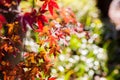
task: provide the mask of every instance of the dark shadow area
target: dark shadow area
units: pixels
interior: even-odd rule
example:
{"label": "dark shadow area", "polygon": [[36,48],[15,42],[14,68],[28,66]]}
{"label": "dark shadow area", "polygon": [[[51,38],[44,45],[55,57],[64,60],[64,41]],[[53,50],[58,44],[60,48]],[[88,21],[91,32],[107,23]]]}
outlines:
{"label": "dark shadow area", "polygon": [[108,16],[108,12],[110,4],[112,1],[113,0],[98,0],[97,5],[97,6],[101,12],[101,19],[104,25],[103,29],[104,31],[102,35],[101,34],[102,38],[102,43],[101,41],[100,45],[102,48],[105,44],[108,45],[107,49],[108,57],[108,61],[107,65],[109,70],[108,72],[108,76],[113,76],[114,78],[114,80],[120,80],[120,31],[115,30],[115,25],[111,23],[109,18]]}

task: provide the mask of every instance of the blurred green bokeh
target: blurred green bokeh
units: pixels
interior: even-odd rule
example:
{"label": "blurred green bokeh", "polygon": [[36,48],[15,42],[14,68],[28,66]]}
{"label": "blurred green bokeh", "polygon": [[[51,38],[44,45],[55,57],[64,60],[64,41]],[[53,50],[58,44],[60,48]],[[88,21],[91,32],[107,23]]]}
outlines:
{"label": "blurred green bokeh", "polygon": [[[100,17],[100,13],[96,6],[96,0],[58,0],[60,6],[62,7],[71,8],[74,12],[78,21],[84,25],[85,30],[87,30],[90,36],[90,37],[88,40],[84,33],[80,33],[79,36],[73,35],[71,37],[70,43],[68,47],[66,47],[62,50],[62,54],[60,54],[58,59],[57,60],[57,61],[52,69],[52,73],[51,74],[56,76],[59,78],[56,80],[116,80],[118,79],[114,77],[119,77],[119,67],[116,67],[110,74],[107,65],[108,57],[107,50],[110,43],[109,40],[106,43],[102,42],[103,34],[104,30],[103,29],[104,24],[101,21],[99,15]],[[101,46],[100,47],[100,43],[105,43]]]}

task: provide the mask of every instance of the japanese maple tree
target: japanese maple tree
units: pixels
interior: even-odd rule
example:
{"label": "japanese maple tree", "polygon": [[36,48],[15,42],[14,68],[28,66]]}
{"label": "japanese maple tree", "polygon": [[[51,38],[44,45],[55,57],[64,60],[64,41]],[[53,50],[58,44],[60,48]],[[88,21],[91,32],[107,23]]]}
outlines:
{"label": "japanese maple tree", "polygon": [[[19,7],[22,1],[30,2],[28,1],[30,0],[1,0],[0,3],[0,79],[5,80],[37,80],[35,79],[42,80],[46,80],[44,79],[51,80],[56,80],[56,76],[54,77],[53,78],[51,74],[50,76],[50,70],[54,63],[53,61],[61,51],[62,46],[67,46],[69,43],[69,39],[67,39],[68,36],[69,38],[71,34],[75,34],[79,33],[83,31],[83,28],[81,24],[80,26],[80,23],[76,21],[74,13],[69,9],[59,8],[58,4],[57,4],[56,0],[32,0],[32,6],[31,6],[29,11],[25,11]],[[25,49],[23,41],[28,30],[28,28],[32,28],[33,34],[38,34],[34,36],[38,37],[33,41],[39,46],[39,52],[29,51]],[[36,3],[40,3],[39,6],[36,7]],[[56,8],[57,10],[54,9]]]}

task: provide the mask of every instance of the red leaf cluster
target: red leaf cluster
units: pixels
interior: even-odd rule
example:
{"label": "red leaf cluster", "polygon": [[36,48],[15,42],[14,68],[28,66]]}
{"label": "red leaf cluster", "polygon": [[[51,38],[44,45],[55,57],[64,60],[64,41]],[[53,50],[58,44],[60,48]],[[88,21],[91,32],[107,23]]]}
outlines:
{"label": "red leaf cluster", "polygon": [[21,24],[25,31],[27,30],[27,25],[28,25],[33,29],[34,29],[33,26],[33,25],[36,21],[36,16],[37,18],[36,14],[36,10],[33,9],[31,12],[26,12],[24,15],[20,15],[18,16],[18,20]]}
{"label": "red leaf cluster", "polygon": [[[84,30],[83,29],[80,25],[78,25],[74,15],[72,11],[69,9],[62,9],[55,12],[53,12],[54,8],[59,8],[55,0],[41,0],[39,1],[44,1],[43,5],[39,8],[38,9],[34,8],[30,9],[33,11],[24,13],[17,11],[18,4],[21,0],[15,0],[17,1],[11,0],[2,0],[4,1],[0,1],[0,4],[3,5],[4,8],[2,10],[6,9],[0,15],[0,27],[4,26],[3,27],[4,31],[3,35],[1,32],[0,37],[0,73],[1,71],[0,76],[1,74],[4,76],[4,80],[17,80],[15,79],[22,80],[34,80],[37,78],[39,78],[41,80],[46,80],[44,79],[52,80],[56,80],[56,77],[50,77],[50,70],[53,65],[53,61],[54,57],[56,57],[59,52],[60,54],[61,46],[70,44],[67,42],[70,41],[65,38],[68,37],[72,34],[76,33],[77,34]],[[31,27],[33,31],[32,35],[34,42],[36,41],[36,45],[38,42],[39,48],[40,49],[37,53],[28,51],[22,41],[25,34],[26,31],[27,33],[27,26],[29,26]],[[7,15],[3,15],[4,13],[9,15],[9,11],[13,16],[15,13],[15,19],[12,18],[10,19],[3,17]],[[26,52],[25,53],[22,57],[22,61],[20,62],[21,61],[15,62],[18,60],[15,58],[21,56],[17,54],[22,52]],[[48,10],[50,13],[50,15],[46,13]],[[37,32],[38,35],[33,35]],[[12,55],[12,59],[8,59],[11,57]],[[16,59],[12,61],[13,58]],[[37,42],[36,38],[37,39],[39,40]],[[44,75],[45,77],[41,76]],[[8,20],[9,20],[11,21],[9,22]],[[14,10],[9,10],[12,9]],[[7,12],[5,11],[8,10]],[[7,6],[7,10],[6,8]]]}
{"label": "red leaf cluster", "polygon": [[50,11],[51,15],[53,15],[53,9],[56,8],[58,9],[59,8],[56,2],[54,1],[56,0],[45,0],[44,4],[42,5],[41,10],[46,10],[47,6],[49,11]]}

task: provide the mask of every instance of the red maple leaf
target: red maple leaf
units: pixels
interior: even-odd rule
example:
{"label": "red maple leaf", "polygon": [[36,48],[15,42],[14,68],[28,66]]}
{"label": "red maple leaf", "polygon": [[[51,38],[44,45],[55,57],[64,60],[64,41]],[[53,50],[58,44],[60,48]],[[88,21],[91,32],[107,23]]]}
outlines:
{"label": "red maple leaf", "polygon": [[37,21],[38,27],[39,28],[35,31],[40,32],[43,30],[43,26],[44,27],[42,22],[40,21],[42,20],[39,20]]}
{"label": "red maple leaf", "polygon": [[34,29],[33,26],[33,25],[36,21],[36,10],[34,8],[31,12],[27,12],[23,15],[20,15],[19,14],[18,19],[23,27],[23,28],[26,32],[27,28],[27,24],[33,29]]}
{"label": "red maple leaf", "polygon": [[45,21],[47,24],[48,22],[47,18],[43,15],[42,14],[38,16],[37,19],[38,29],[35,31],[40,32],[43,30],[43,29]]}
{"label": "red maple leaf", "polygon": [[47,5],[49,10],[51,14],[52,16],[53,14],[53,9],[56,8],[58,9],[59,8],[57,2],[56,4],[55,0],[46,0],[42,6],[41,9],[41,11],[46,9]]}
{"label": "red maple leaf", "polygon": [[48,22],[48,21],[46,17],[47,16],[45,16],[41,14],[42,15],[38,15],[38,20],[41,20],[42,23],[46,22],[47,24]]}
{"label": "red maple leaf", "polygon": [[0,15],[0,29],[1,29],[3,24],[7,22],[6,21],[5,17],[1,14]]}

